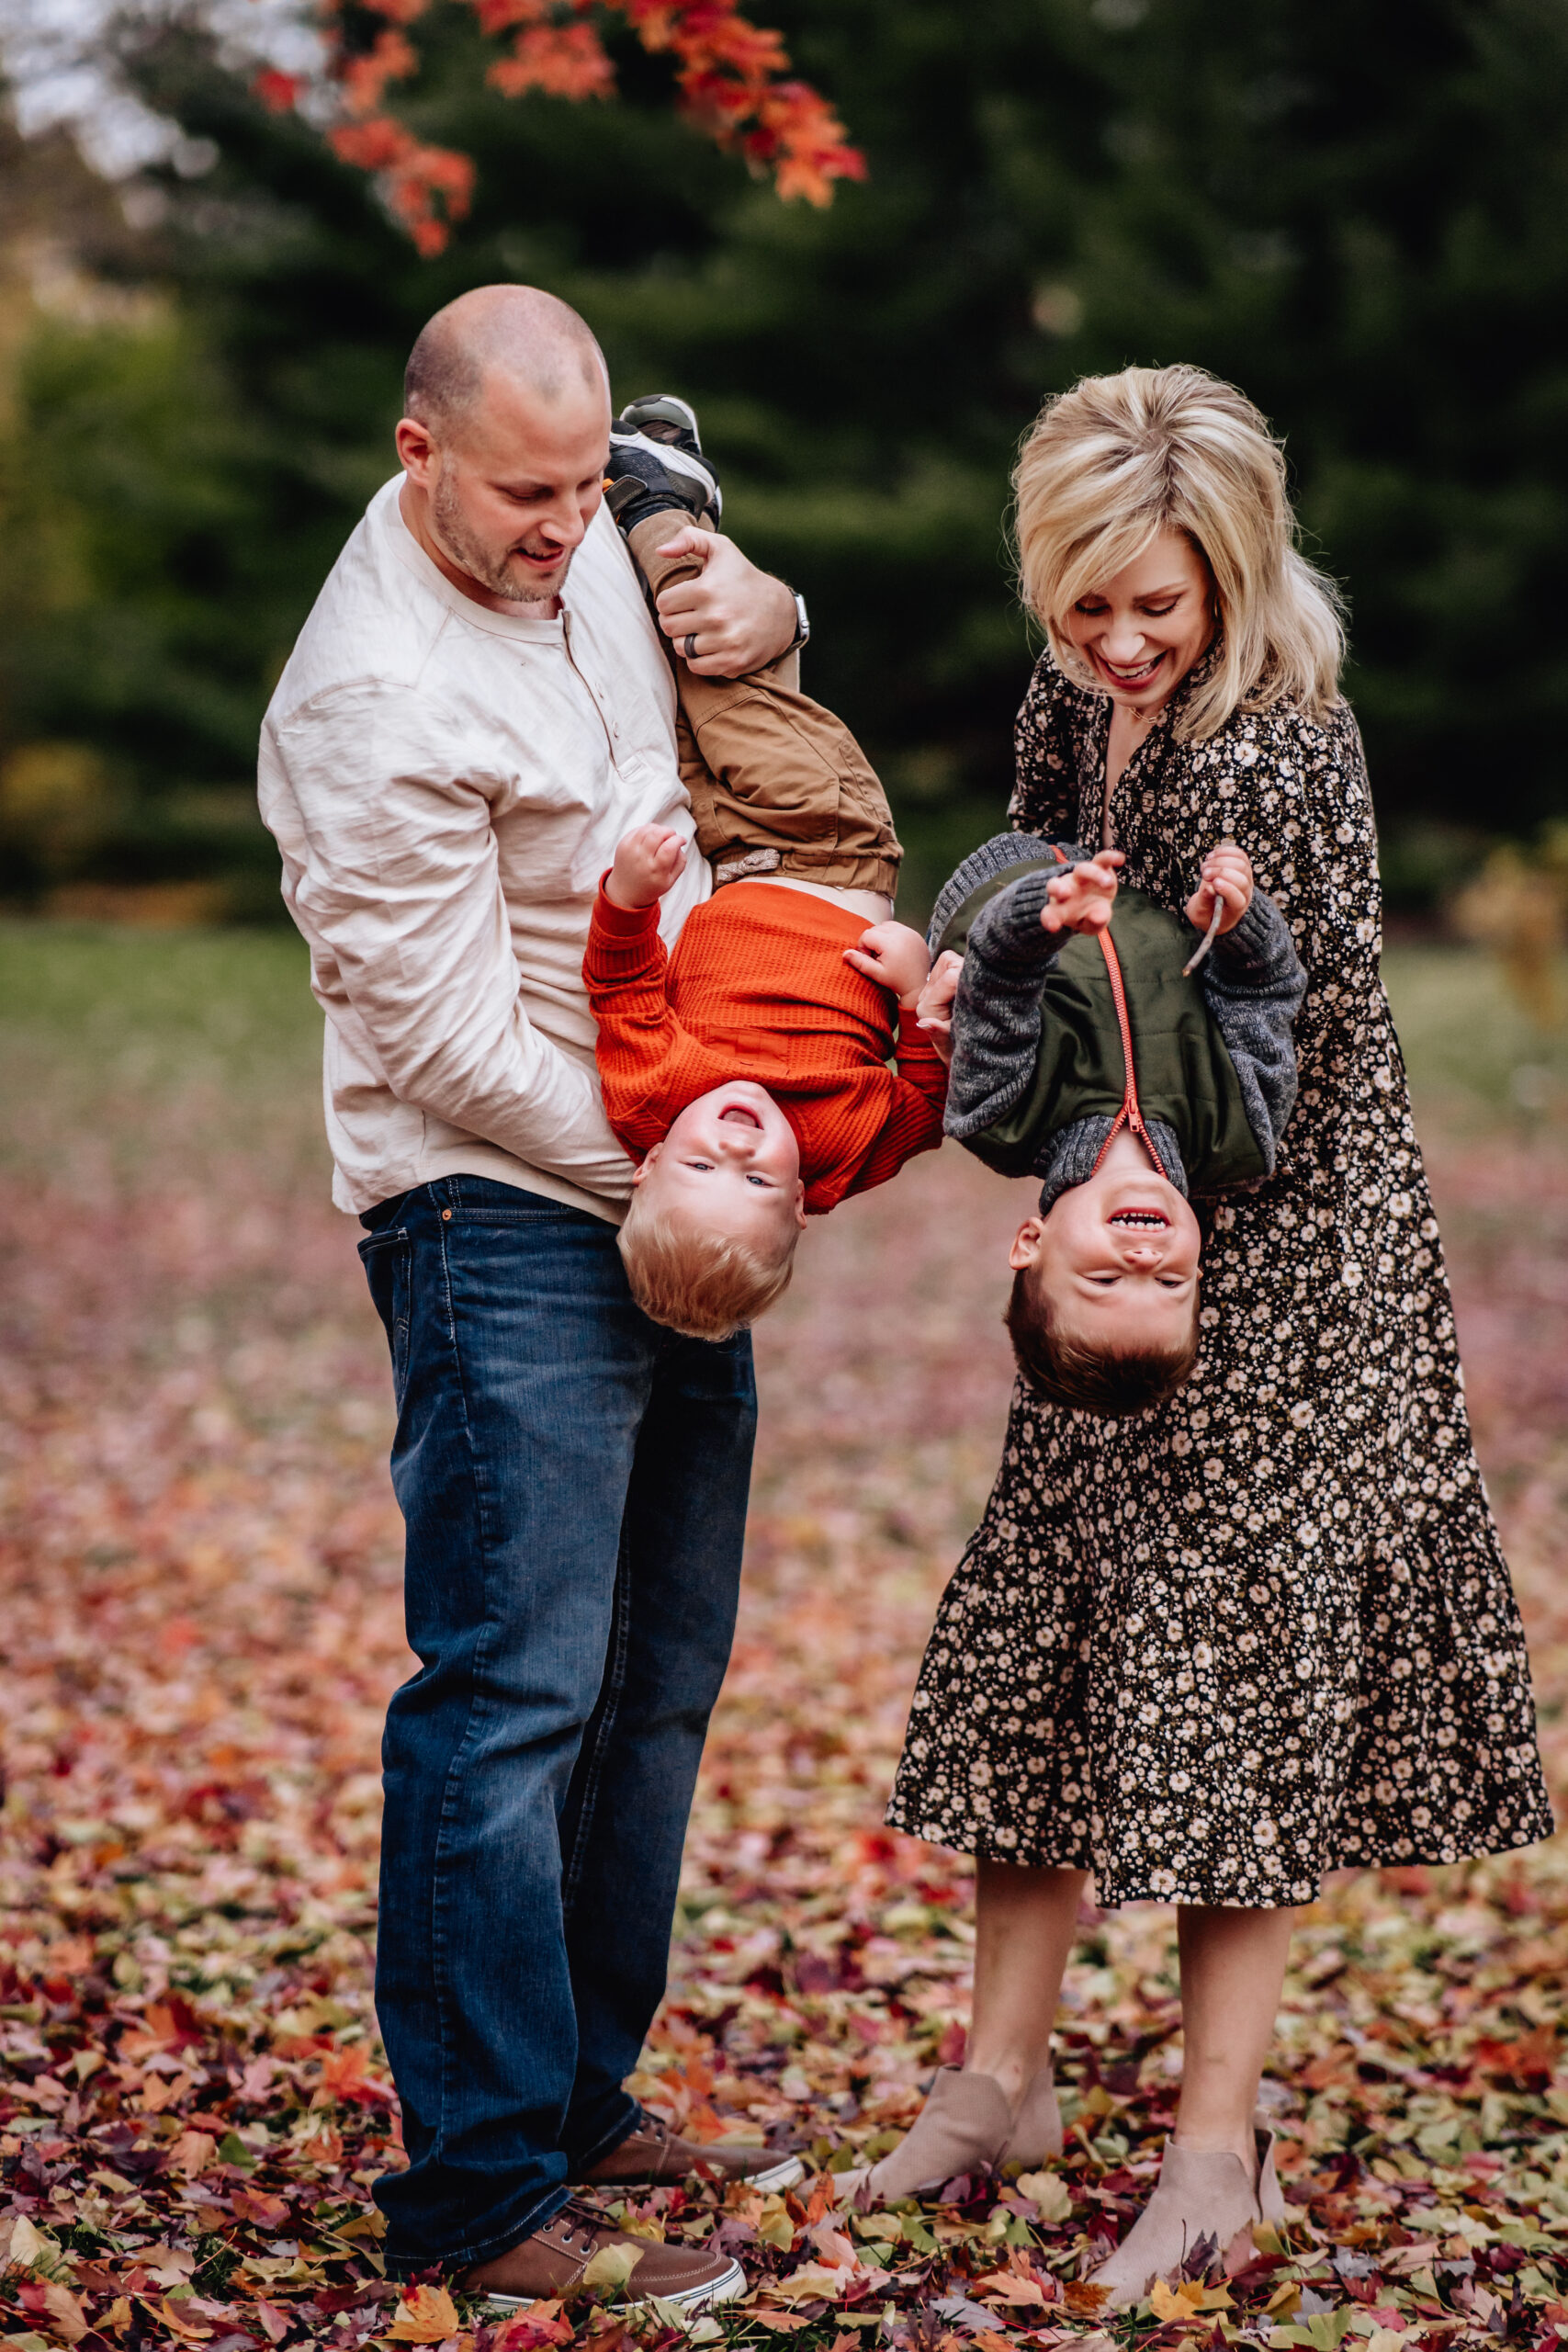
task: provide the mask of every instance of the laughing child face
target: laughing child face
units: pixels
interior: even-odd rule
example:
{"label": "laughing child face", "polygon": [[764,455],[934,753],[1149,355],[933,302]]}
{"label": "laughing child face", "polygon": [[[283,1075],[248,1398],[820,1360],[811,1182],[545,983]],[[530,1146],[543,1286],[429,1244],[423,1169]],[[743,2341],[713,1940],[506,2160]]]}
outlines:
{"label": "laughing child face", "polygon": [[1025,1219],[1009,1254],[1026,1307],[1043,1329],[1050,1351],[1096,1359],[1168,1357],[1176,1362],[1190,1352],[1195,1337],[1201,1242],[1199,1223],[1182,1193],[1154,1168],[1138,1138],[1124,1130],[1114,1138],[1095,1175],[1062,1193],[1046,1216]]}

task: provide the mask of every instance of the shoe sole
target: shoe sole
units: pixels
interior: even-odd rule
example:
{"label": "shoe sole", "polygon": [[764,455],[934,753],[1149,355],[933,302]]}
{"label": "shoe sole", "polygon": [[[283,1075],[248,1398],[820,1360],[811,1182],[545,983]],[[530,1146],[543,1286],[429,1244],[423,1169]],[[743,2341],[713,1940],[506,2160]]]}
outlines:
{"label": "shoe sole", "polygon": [[805,2167],[800,2158],[790,2156],[761,2171],[742,2177],[748,2185],[767,2193],[781,2192],[796,2185],[805,2177]]}
{"label": "shoe sole", "polygon": [[611,448],[635,442],[652,450],[668,472],[698,487],[721,515],[722,492],[714,474],[700,459],[671,445],[652,441],[640,433],[628,435],[612,428]]}
{"label": "shoe sole", "polygon": [[[747,2293],[748,2282],[741,2265],[732,2257],[724,2272],[713,2282],[627,2302],[622,2309],[639,2309],[656,2303],[663,2307],[689,2312],[713,2303],[736,2300]],[[529,2296],[491,2292],[484,2299],[490,2308],[512,2311],[526,2306],[538,2299]]]}

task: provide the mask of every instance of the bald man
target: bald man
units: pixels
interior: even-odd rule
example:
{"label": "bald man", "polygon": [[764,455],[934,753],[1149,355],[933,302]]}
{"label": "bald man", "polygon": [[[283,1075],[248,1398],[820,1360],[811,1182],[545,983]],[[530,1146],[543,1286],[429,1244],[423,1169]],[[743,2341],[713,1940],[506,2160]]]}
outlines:
{"label": "bald man", "polygon": [[[800,2177],[798,2163],[762,2147],[689,2147],[646,2116],[623,2088],[663,1989],[682,1843],[702,1746],[732,1640],[755,1411],[749,1343],[686,1340],[645,1320],[629,1295],[615,1243],[631,1170],[602,1113],[581,964],[596,885],[623,833],[643,822],[694,831],[677,766],[672,671],[623,546],[601,503],[612,410],[603,357],[581,317],[538,289],[493,286],[462,297],[426,326],[409,362],[397,477],[376,495],[323,588],[275,693],[263,732],[259,790],[325,1017],[325,1084],[336,1201],[367,1228],[360,1250],[390,1348],[398,1416],[391,1475],[407,1529],[407,1628],[421,1668],[388,1712],[377,2006],[401,2104],[408,2166],[377,2184],[394,2273],[439,2265],[502,2301],[559,2295],[609,2242],[637,2255],[637,2292],[694,2304],[741,2291],[734,2259],[622,2237],[570,2192],[681,2177],[697,2160],[772,2188]],[[798,628],[795,597],[723,539],[660,620],[709,675],[746,675],[781,655]],[[711,884],[695,855],[663,903],[667,943]]]}

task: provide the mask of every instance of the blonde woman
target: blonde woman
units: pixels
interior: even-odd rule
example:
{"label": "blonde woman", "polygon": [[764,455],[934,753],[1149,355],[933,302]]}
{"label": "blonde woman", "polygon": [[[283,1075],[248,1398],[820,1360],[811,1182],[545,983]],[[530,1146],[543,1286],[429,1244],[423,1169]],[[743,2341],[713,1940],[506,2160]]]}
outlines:
{"label": "blonde woman", "polygon": [[1379,900],[1372,815],[1359,731],[1337,684],[1344,642],[1334,593],[1296,550],[1280,450],[1248,401],[1197,368],[1178,367],[1087,380],[1046,406],[1023,447],[1015,480],[1022,590],[1048,640],[1018,724],[1014,830],[1121,849],[1123,879],[1179,910],[1213,843],[1234,836],[1288,920],[1311,985],[1296,1026],[1301,1092],[1271,1180],[1219,1204],[1204,1259],[1203,1345],[1195,1377],[1170,1400],[1120,1422],[1052,1406],[1020,1384],[991,1502],[945,1594],[924,1662],[888,1820],[979,1860],[975,2016],[964,2068],[942,2070],[911,2134],[870,2177],[876,2198],[928,2192],[974,2165],[1060,2150],[1049,2038],[1087,1872],[1104,1904],[1156,1899],[1178,1905],[1186,2059],[1177,2121],[1151,2200],[1098,2276],[1118,2305],[1135,2302],[1205,2234],[1220,2243],[1280,2206],[1269,2137],[1254,2120],[1295,1912],[1334,1866],[1443,1862],[1522,1845],[1550,1833],[1523,1636],[1471,1445],[1446,1279],[1379,967]]}

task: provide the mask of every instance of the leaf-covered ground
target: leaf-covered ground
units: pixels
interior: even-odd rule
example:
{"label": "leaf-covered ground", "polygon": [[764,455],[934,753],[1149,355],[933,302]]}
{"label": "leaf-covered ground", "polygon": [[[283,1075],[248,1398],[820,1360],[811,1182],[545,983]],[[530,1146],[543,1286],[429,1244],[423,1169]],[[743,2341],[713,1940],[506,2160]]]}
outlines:
{"label": "leaf-covered ground", "polygon": [[[629,2325],[601,2298],[493,2325],[433,2282],[404,2295],[383,2278],[369,2182],[398,2149],[369,1994],[382,1703],[409,1664],[401,1638],[384,1343],[365,1301],[351,1227],[324,1199],[310,1009],[292,943],[265,938],[160,941],[16,930],[0,936],[0,1091],[9,1108],[0,1188],[0,1692],[7,1788],[0,1856],[0,2335],[17,2349],[447,2343],[450,2352],[521,2352],[571,2340],[615,2352]],[[946,2209],[845,2215],[823,2176],[886,2145],[916,2111],[930,2068],[961,2051],[973,1933],[965,1864],[881,1827],[880,1811],[932,1603],[982,1503],[1006,1411],[998,1247],[1019,1206],[1012,1192],[951,1150],[813,1231],[797,1286],[758,1336],[764,1418],[741,1628],[694,1815],[671,1989],[636,2086],[694,2137],[768,2132],[810,2153],[809,2182],[787,2199],[660,2191],[626,2209],[643,2234],[724,2235],[755,2282],[722,2332],[834,2352],[886,2343],[910,2352],[1108,2340],[1083,2274],[1145,2194],[1180,2077],[1171,1913],[1153,1905],[1085,1916],[1059,2041],[1070,2143],[1063,2165]],[[1568,1974],[1568,1860],[1557,1844],[1466,1869],[1345,1876],[1303,1925],[1266,2092],[1280,2120],[1290,2222],[1237,2277],[1190,2282],[1109,2329],[1117,2342],[1568,2346],[1568,2063],[1559,2033]],[[1481,1447],[1529,1618],[1554,1786],[1564,1778],[1568,1208],[1562,1051],[1529,1039],[1476,967],[1430,954],[1396,966],[1397,992],[1454,1268]],[[629,2322],[649,2346],[681,2341],[657,2312]]]}

